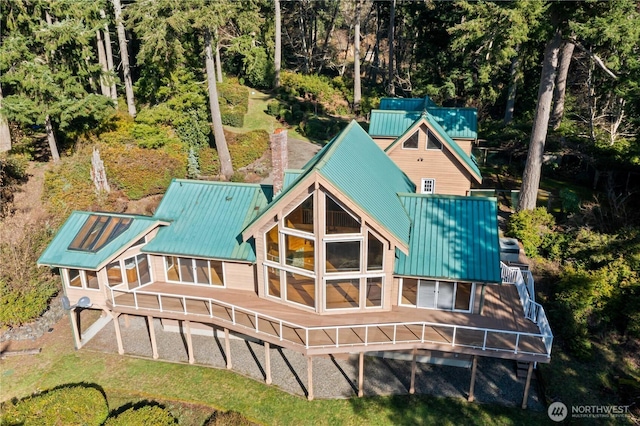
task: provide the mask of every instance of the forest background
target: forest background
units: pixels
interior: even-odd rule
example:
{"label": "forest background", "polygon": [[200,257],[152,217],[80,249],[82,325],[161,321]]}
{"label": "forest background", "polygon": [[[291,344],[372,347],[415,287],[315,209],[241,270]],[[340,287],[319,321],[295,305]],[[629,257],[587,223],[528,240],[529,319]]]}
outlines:
{"label": "forest background", "polygon": [[[60,287],[57,280],[34,264],[40,252],[72,209],[125,211],[131,202],[162,194],[173,177],[250,181],[264,177],[265,169],[250,168],[267,151],[268,131],[287,126],[295,136],[321,143],[328,141],[353,117],[366,126],[367,113],[385,96],[430,97],[439,105],[477,108],[480,128],[478,157],[487,187],[520,191],[519,202],[506,206],[518,211],[509,220],[504,231],[521,240],[539,278],[539,298],[548,310],[554,330],[556,359],[547,374],[549,387],[559,394],[567,364],[576,370],[574,381],[585,380],[580,372],[597,370],[588,383],[600,397],[637,402],[640,361],[640,148],[640,7],[634,0],[570,2],[537,1],[487,2],[284,0],[123,0],[3,0],[0,10],[0,209],[6,218],[12,215],[11,200],[30,167],[48,161],[42,202],[47,215],[0,243],[0,326],[15,326],[39,316]],[[99,149],[112,191],[95,191],[89,172],[93,148]],[[250,94],[265,94],[262,110],[273,118],[258,125],[264,117],[247,114]]]}

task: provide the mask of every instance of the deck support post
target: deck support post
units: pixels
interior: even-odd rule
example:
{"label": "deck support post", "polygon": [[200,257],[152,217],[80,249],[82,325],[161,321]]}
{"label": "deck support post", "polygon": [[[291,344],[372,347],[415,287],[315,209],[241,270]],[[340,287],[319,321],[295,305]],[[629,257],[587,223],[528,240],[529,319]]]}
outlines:
{"label": "deck support post", "polygon": [[124,314],[125,326],[125,328],[129,328],[130,326],[130,319],[128,314]]}
{"label": "deck support post", "polygon": [[486,284],[482,284],[481,288],[481,292],[479,305],[479,309],[478,314],[481,315],[483,310],[485,299],[485,294]]}
{"label": "deck support post", "polygon": [[158,359],[159,357],[158,353],[157,344],[154,327],[154,320],[152,316],[147,316],[147,321],[152,350],[153,358],[154,359]]}
{"label": "deck support post", "polygon": [[312,356],[307,356],[307,365],[308,381],[307,398],[310,402],[314,399],[313,388],[313,374]]}
{"label": "deck support post", "polygon": [[359,361],[358,388],[358,397],[362,397],[364,394],[364,352],[360,352],[359,355]]}
{"label": "deck support post", "polygon": [[193,346],[192,337],[191,332],[190,321],[186,320],[184,322],[186,334],[187,341],[188,359],[188,360],[190,364],[194,364],[195,360]]}
{"label": "deck support post", "polygon": [[477,365],[477,355],[474,355],[473,357],[471,374],[470,387],[469,392],[468,399],[469,403],[474,401],[474,391],[476,375]]}
{"label": "deck support post", "polygon": [[226,364],[226,368],[228,369],[232,369],[230,346],[229,330],[228,328],[224,328],[225,340],[225,346]]}
{"label": "deck support post", "polygon": [[526,409],[528,404],[528,398],[533,369],[534,363],[530,361],[528,368],[527,376],[525,384],[523,399],[522,405],[522,409]]}
{"label": "deck support post", "polygon": [[124,351],[122,339],[120,326],[119,322],[119,318],[120,314],[114,313],[112,314],[113,318],[113,321],[115,329],[118,351],[119,354],[122,355],[124,354]]}
{"label": "deck support post", "polygon": [[272,383],[271,372],[270,351],[270,343],[265,341],[264,343],[265,353],[265,362],[266,372],[265,383],[269,385]]}
{"label": "deck support post", "polygon": [[82,344],[79,326],[78,315],[78,311],[74,308],[69,311],[70,321],[72,329],[74,340],[75,347],[77,350],[81,348]]}
{"label": "deck support post", "polygon": [[415,393],[415,382],[416,370],[417,352],[417,348],[414,347],[412,353],[411,375],[410,387],[409,391],[410,395]]}

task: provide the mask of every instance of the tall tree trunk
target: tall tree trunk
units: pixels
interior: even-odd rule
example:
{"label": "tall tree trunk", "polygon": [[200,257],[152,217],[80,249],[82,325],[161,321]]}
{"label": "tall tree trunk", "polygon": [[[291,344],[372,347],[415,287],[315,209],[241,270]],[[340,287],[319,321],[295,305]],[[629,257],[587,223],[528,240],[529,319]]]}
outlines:
{"label": "tall tree trunk", "polygon": [[555,88],[554,91],[554,105],[550,120],[553,129],[557,130],[561,123],[563,117],[565,100],[566,86],[567,78],[575,46],[575,44],[570,41],[566,41],[560,53],[560,58]]}
{"label": "tall tree trunk", "polygon": [[128,113],[133,117],[135,117],[137,112],[136,110],[134,97],[132,80],[130,70],[129,59],[126,36],[124,25],[122,21],[122,9],[120,0],[112,0],[114,8],[115,14],[117,32],[119,43],[124,83],[125,83],[125,92],[127,101]]}
{"label": "tall tree trunk", "polygon": [[360,20],[361,4],[360,0],[356,0],[355,18],[354,39],[354,96],[353,109],[356,114],[360,113],[361,93],[361,84],[360,61]]}
{"label": "tall tree trunk", "polygon": [[233,169],[231,159],[225,137],[221,117],[216,84],[216,75],[214,67],[214,63],[212,43],[212,37],[210,31],[206,29],[205,34],[205,57],[209,99],[210,108],[214,133],[215,142],[221,166],[221,174],[228,179],[233,175]]}
{"label": "tall tree trunk", "polygon": [[395,22],[395,12],[396,0],[390,0],[390,15],[388,36],[389,48],[389,52],[388,65],[389,69],[388,76],[388,94],[395,97],[394,67],[394,44]]}
{"label": "tall tree trunk", "polygon": [[280,0],[274,0],[275,6],[275,41],[274,64],[275,71],[274,82],[274,87],[279,89],[280,85],[280,79],[281,57],[281,15]]}
{"label": "tall tree trunk", "polygon": [[45,128],[50,149],[53,162],[56,163],[60,161],[60,158],[57,146],[57,144],[51,120],[48,114],[45,119]]}
{"label": "tall tree trunk", "polygon": [[217,82],[222,83],[223,81],[223,76],[221,64],[221,60],[219,44],[217,43],[216,42],[215,57],[215,62],[216,70]]}
{"label": "tall tree trunk", "polygon": [[[113,74],[114,70],[113,51],[111,42],[109,26],[106,19],[106,15],[105,11],[101,9],[100,14],[101,18],[105,21],[104,30],[104,40],[108,71]],[[110,91],[110,96],[113,100],[117,101],[117,92],[116,83],[112,76],[111,78]]]}
{"label": "tall tree trunk", "polygon": [[554,85],[558,60],[558,53],[562,40],[560,29],[556,29],[554,36],[547,44],[545,49],[537,102],[536,112],[534,118],[528,154],[523,177],[518,207],[518,211],[525,210],[533,210],[536,206],[537,194],[540,182],[542,161],[548,128],[551,105],[553,98]]}
{"label": "tall tree trunk", "polygon": [[517,90],[517,86],[519,62],[519,46],[516,50],[516,55],[512,58],[510,68],[510,72],[508,93],[507,100],[503,122],[505,126],[509,124],[512,120],[514,111],[516,94]]}
{"label": "tall tree trunk", "polygon": [[[0,152],[10,151],[12,144],[11,135],[7,119],[0,113]],[[2,101],[3,99],[1,85],[0,88],[0,110],[2,106]]]}
{"label": "tall tree trunk", "polygon": [[101,94],[110,98],[111,94],[111,88],[107,82],[108,67],[105,50],[104,43],[102,35],[102,32],[99,28],[96,32],[97,41],[98,59],[100,65],[102,70],[100,77],[100,82]]}

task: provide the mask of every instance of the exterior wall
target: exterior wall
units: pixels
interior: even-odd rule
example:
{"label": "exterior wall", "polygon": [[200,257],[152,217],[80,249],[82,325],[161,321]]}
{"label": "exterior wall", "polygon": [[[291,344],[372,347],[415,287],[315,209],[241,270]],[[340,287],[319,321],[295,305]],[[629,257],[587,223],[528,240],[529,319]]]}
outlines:
{"label": "exterior wall", "polygon": [[454,139],[454,140],[462,149],[467,155],[471,156],[472,151],[473,141],[469,139]]}
{"label": "exterior wall", "polygon": [[257,291],[256,274],[256,266],[252,264],[244,263],[224,262],[223,265],[224,270],[225,288],[252,291]]}
{"label": "exterior wall", "polygon": [[416,185],[416,192],[420,194],[422,178],[428,178],[435,179],[435,194],[458,195],[466,196],[470,188],[472,178],[469,174],[443,143],[442,150],[426,150],[426,130],[423,125],[420,129],[418,149],[407,149],[402,147],[402,140],[398,141],[397,145],[388,153],[390,157],[407,175]]}
{"label": "exterior wall", "polygon": [[384,151],[388,146],[392,144],[395,139],[396,138],[390,137],[376,137],[372,136],[372,138],[379,147]]}

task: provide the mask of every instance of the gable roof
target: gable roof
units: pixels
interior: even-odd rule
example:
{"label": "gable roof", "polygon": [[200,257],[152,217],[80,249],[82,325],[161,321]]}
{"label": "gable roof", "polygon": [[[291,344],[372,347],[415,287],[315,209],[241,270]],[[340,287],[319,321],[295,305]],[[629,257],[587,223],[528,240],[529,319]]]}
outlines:
{"label": "gable roof", "polygon": [[[166,222],[148,216],[74,211],[60,228],[54,238],[41,255],[37,263],[41,265],[97,270],[137,240],[159,225],[166,225]],[[69,247],[87,222],[93,216],[123,219],[131,219],[130,225],[118,235],[96,251],[70,249]]]}
{"label": "gable roof", "polygon": [[[435,107],[425,108],[431,114],[433,118],[447,133],[450,137],[460,139],[477,139],[477,110],[473,108],[455,108]],[[425,109],[419,110],[383,110],[382,108],[377,110],[372,110],[370,114],[370,119],[369,134],[373,136],[384,137],[397,137],[403,134],[421,115]]]}
{"label": "gable roof", "polygon": [[271,187],[253,184],[229,183],[174,179],[167,190],[153,217],[172,222],[169,227],[161,229],[153,240],[143,247],[143,251],[148,253],[169,254],[208,258],[255,261],[255,253],[252,241],[242,241],[241,232],[244,227],[257,216],[258,212],[268,204]]}
{"label": "gable roof", "polygon": [[414,122],[409,128],[384,150],[387,154],[397,146],[398,146],[403,136],[414,132],[421,124],[428,124],[438,135],[440,140],[453,154],[468,172],[480,183],[482,180],[482,175],[474,159],[465,152],[447,133],[438,123],[429,112],[423,111],[419,119]]}
{"label": "gable roof", "polygon": [[296,181],[295,180],[300,176],[300,175],[304,173],[304,170],[298,169],[287,169],[284,173],[284,177],[283,188],[286,188]]}
{"label": "gable roof", "polygon": [[415,192],[415,186],[399,167],[381,150],[357,122],[352,121],[341,133],[324,147],[305,165],[301,174],[274,199],[270,206],[261,213],[260,217],[266,216],[286,194],[293,190],[311,174],[317,173],[339,190],[342,195],[354,203],[401,242],[406,245],[409,241],[410,221],[397,194],[401,192]]}
{"label": "gable roof", "polygon": [[393,110],[416,111],[421,111],[428,108],[437,106],[433,100],[428,95],[423,98],[380,98],[380,109],[385,110]]}
{"label": "gable roof", "polygon": [[466,197],[413,194],[400,194],[400,198],[413,224],[409,246],[408,256],[396,249],[395,275],[407,276],[428,277],[473,282],[501,283],[497,213],[497,203],[495,198]]}

